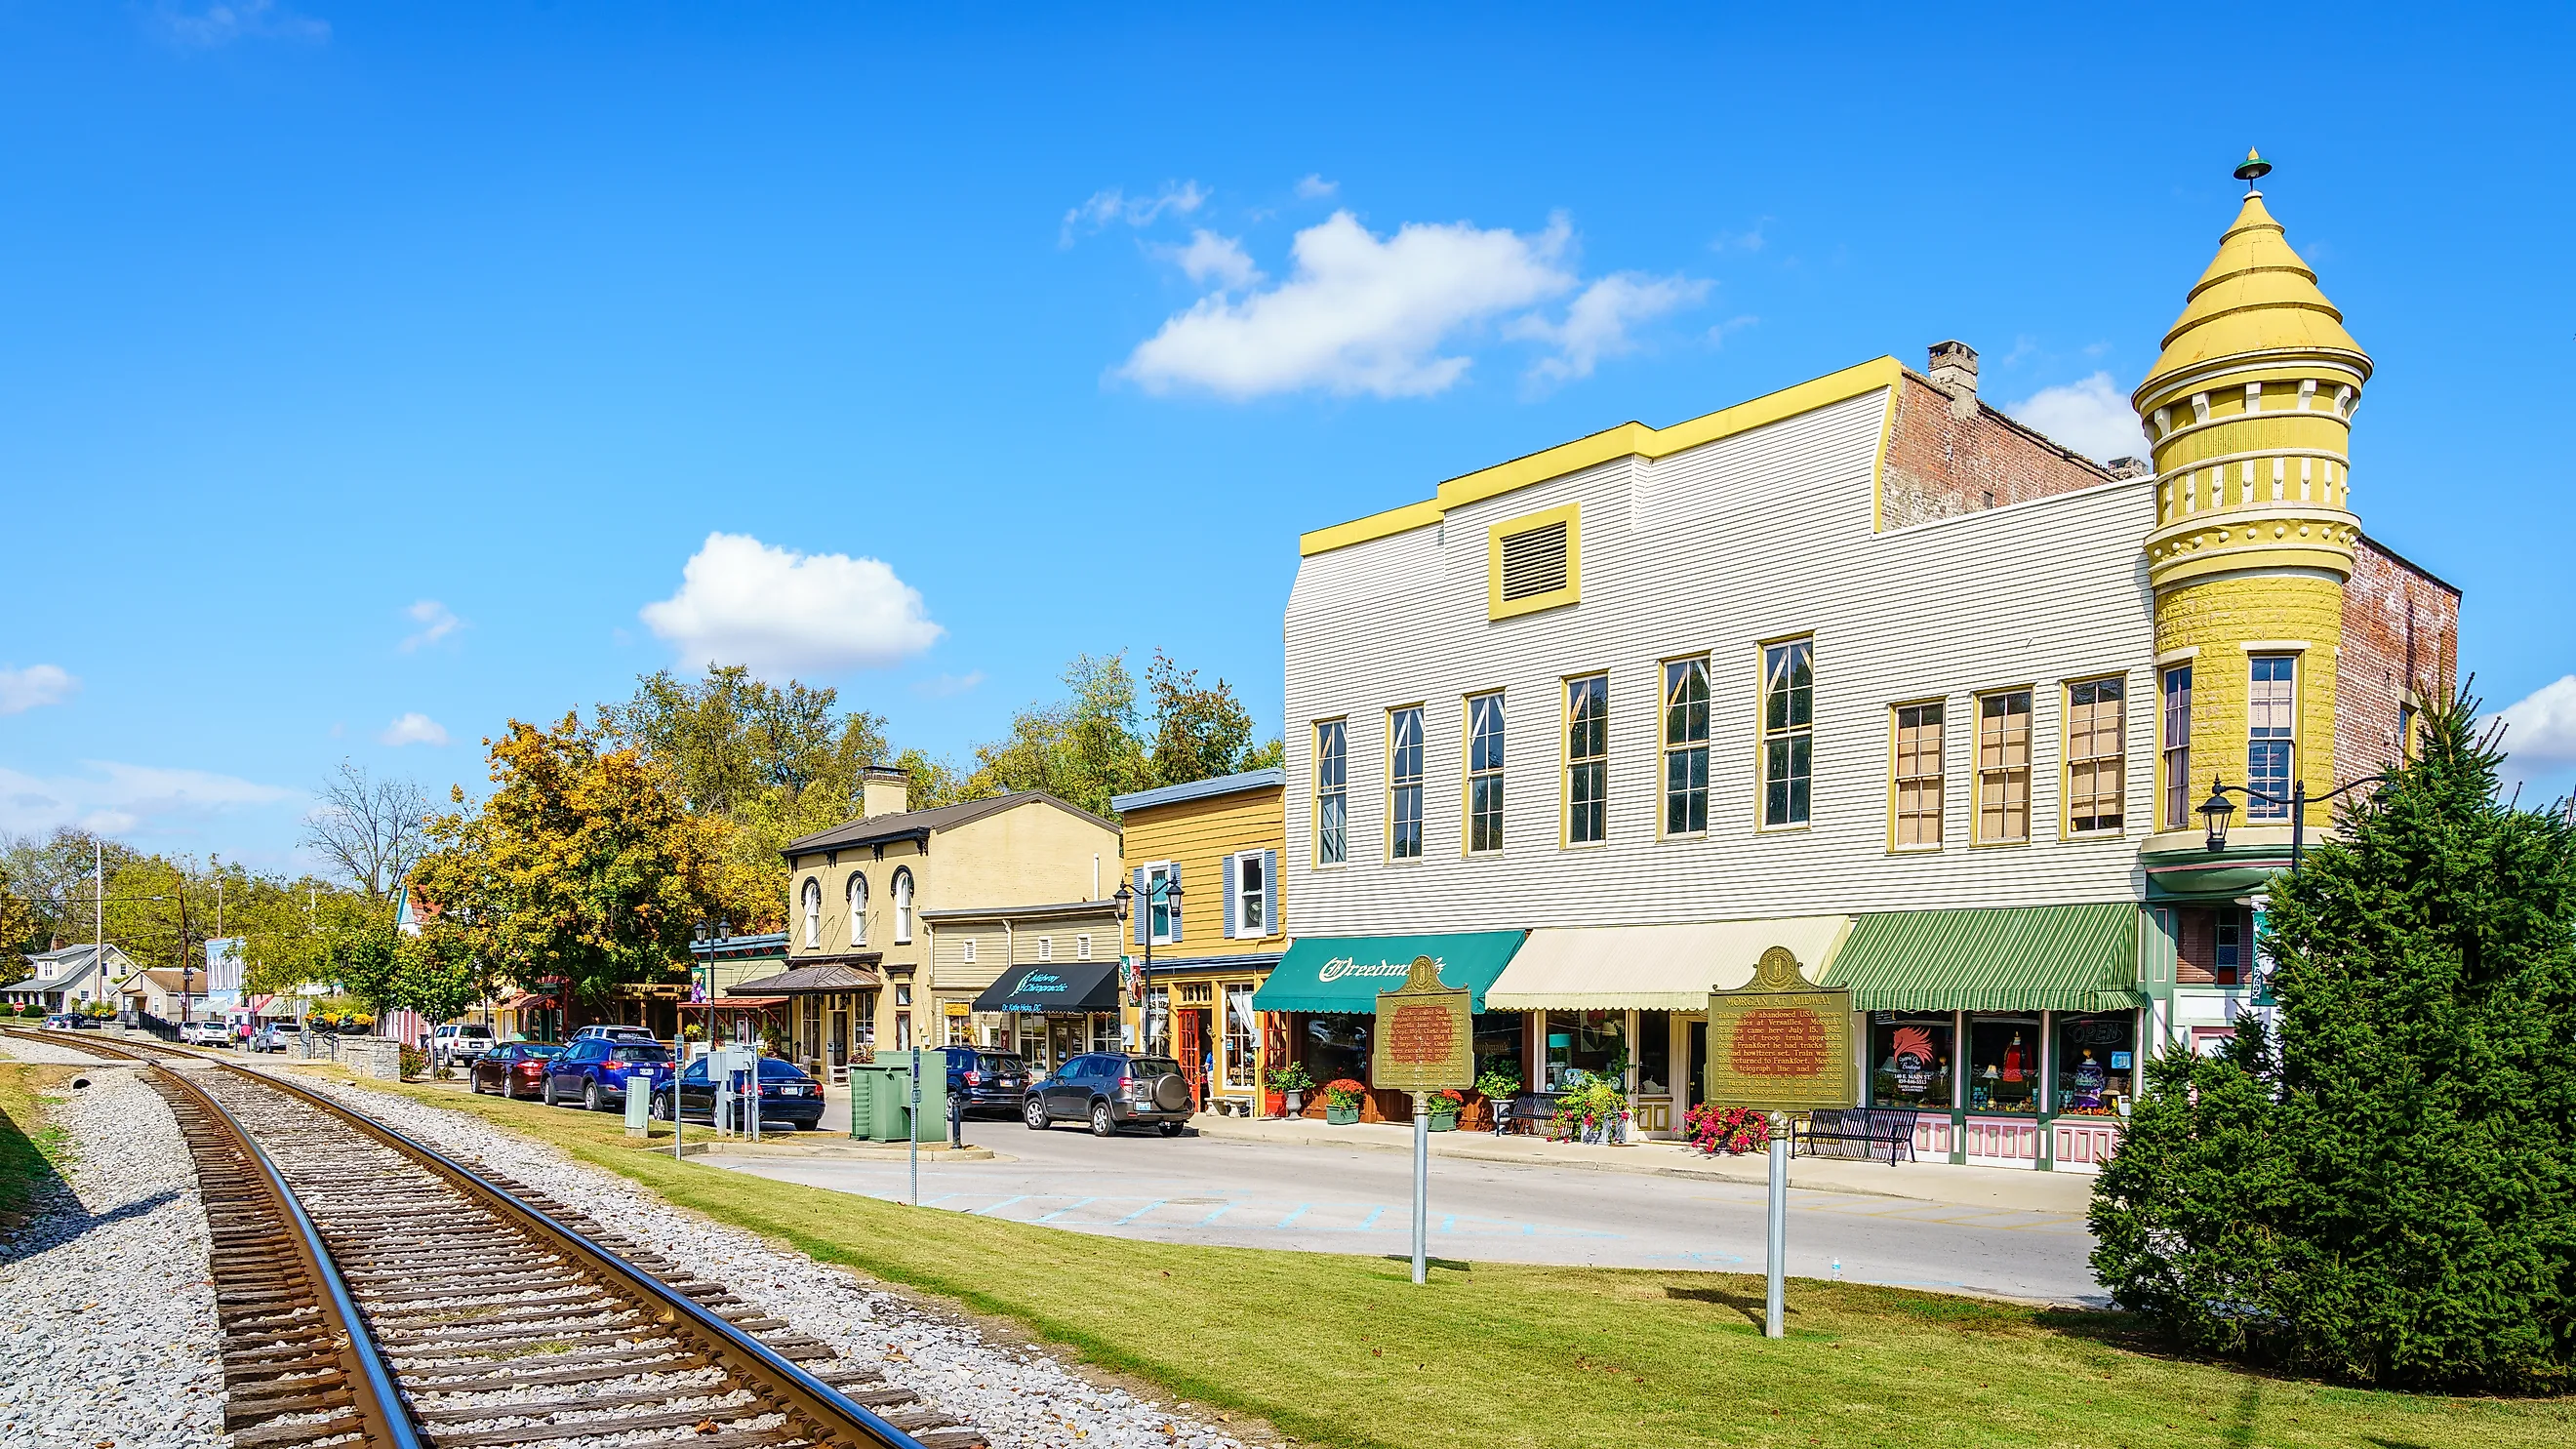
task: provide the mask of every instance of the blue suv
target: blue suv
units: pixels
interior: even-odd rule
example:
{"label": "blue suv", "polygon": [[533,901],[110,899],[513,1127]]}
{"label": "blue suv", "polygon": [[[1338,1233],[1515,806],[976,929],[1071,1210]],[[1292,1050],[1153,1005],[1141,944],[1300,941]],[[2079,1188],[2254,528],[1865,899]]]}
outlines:
{"label": "blue suv", "polygon": [[622,1106],[631,1083],[648,1094],[673,1074],[673,1060],[668,1050],[656,1042],[597,1038],[579,1039],[547,1064],[541,1087],[541,1099],[550,1107],[575,1098],[588,1110],[603,1111]]}

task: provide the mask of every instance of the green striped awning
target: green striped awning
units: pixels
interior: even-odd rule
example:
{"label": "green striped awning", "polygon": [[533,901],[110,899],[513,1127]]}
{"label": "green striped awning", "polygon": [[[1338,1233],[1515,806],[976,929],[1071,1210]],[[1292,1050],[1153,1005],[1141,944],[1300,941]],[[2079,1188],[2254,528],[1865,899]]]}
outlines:
{"label": "green striped awning", "polygon": [[2048,1010],[2081,1012],[2127,1010],[2143,1004],[2135,984],[2140,908],[2126,902],[2050,907],[1956,909],[1862,915],[1825,976],[1824,984],[1852,989],[1854,1009],[1869,1011]]}

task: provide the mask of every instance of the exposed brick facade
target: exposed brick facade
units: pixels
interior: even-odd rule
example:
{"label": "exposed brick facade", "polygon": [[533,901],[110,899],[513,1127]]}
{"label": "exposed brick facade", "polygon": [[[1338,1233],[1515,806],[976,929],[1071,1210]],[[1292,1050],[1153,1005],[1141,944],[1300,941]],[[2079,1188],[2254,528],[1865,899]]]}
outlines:
{"label": "exposed brick facade", "polygon": [[2456,680],[2460,591],[2364,536],[2356,546],[2353,574],[2343,596],[2342,643],[2335,724],[2338,783],[2387,767],[2398,759],[2402,714],[2411,690],[2417,703],[2446,696]]}
{"label": "exposed brick facade", "polygon": [[1881,527],[1893,529],[1993,507],[2076,491],[2112,480],[2109,470],[2061,447],[1980,402],[1964,417],[1954,415],[1951,394],[1909,369],[1899,388],[1881,490]]}

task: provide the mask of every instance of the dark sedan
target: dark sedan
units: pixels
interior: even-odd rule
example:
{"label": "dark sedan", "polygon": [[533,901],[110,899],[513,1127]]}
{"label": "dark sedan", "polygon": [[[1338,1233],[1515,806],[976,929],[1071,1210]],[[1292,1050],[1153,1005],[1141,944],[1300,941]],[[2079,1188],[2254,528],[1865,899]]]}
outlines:
{"label": "dark sedan", "polygon": [[971,1046],[951,1046],[942,1049],[947,1061],[948,1089],[952,1097],[961,1102],[966,1111],[995,1110],[1011,1115],[1020,1113],[1029,1082],[1027,1066],[1020,1056]]}
{"label": "dark sedan", "polygon": [[[787,1126],[806,1131],[818,1127],[824,1106],[823,1088],[808,1074],[787,1060],[763,1057],[760,1061],[759,1121],[763,1128]],[[686,1121],[714,1123],[716,1087],[709,1079],[707,1058],[701,1057],[680,1074],[676,1083]],[[651,1101],[651,1114],[655,1120],[671,1120],[673,1084],[666,1081],[655,1085]],[[748,1115],[737,1098],[729,1125],[739,1127],[748,1121]]]}
{"label": "dark sedan", "polygon": [[496,1092],[506,1097],[536,1097],[541,1093],[545,1064],[565,1050],[561,1045],[529,1042],[509,1042],[487,1050],[473,1060],[468,1072],[470,1089],[475,1093]]}

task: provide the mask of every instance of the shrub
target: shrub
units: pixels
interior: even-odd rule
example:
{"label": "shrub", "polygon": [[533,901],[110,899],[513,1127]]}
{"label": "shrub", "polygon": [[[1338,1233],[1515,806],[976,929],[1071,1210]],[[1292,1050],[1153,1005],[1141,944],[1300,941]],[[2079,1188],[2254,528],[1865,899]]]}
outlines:
{"label": "shrub", "polygon": [[1501,1068],[1492,1068],[1479,1074],[1474,1088],[1488,1099],[1503,1101],[1519,1096],[1524,1086],[1523,1079],[1515,1072]]}
{"label": "shrub", "polygon": [[1770,1140],[1769,1114],[1750,1108],[1706,1104],[1690,1108],[1685,1115],[1685,1129],[1692,1148],[1707,1154],[1739,1155],[1767,1150]]}
{"label": "shrub", "polygon": [[1551,1136],[1556,1140],[1571,1140],[1583,1134],[1617,1122],[1627,1116],[1627,1101],[1611,1077],[1585,1077],[1570,1090],[1559,1095],[1551,1125]]}
{"label": "shrub", "polygon": [[428,1068],[428,1061],[425,1053],[415,1046],[404,1045],[399,1048],[399,1072],[404,1079],[416,1079],[425,1074]]}

